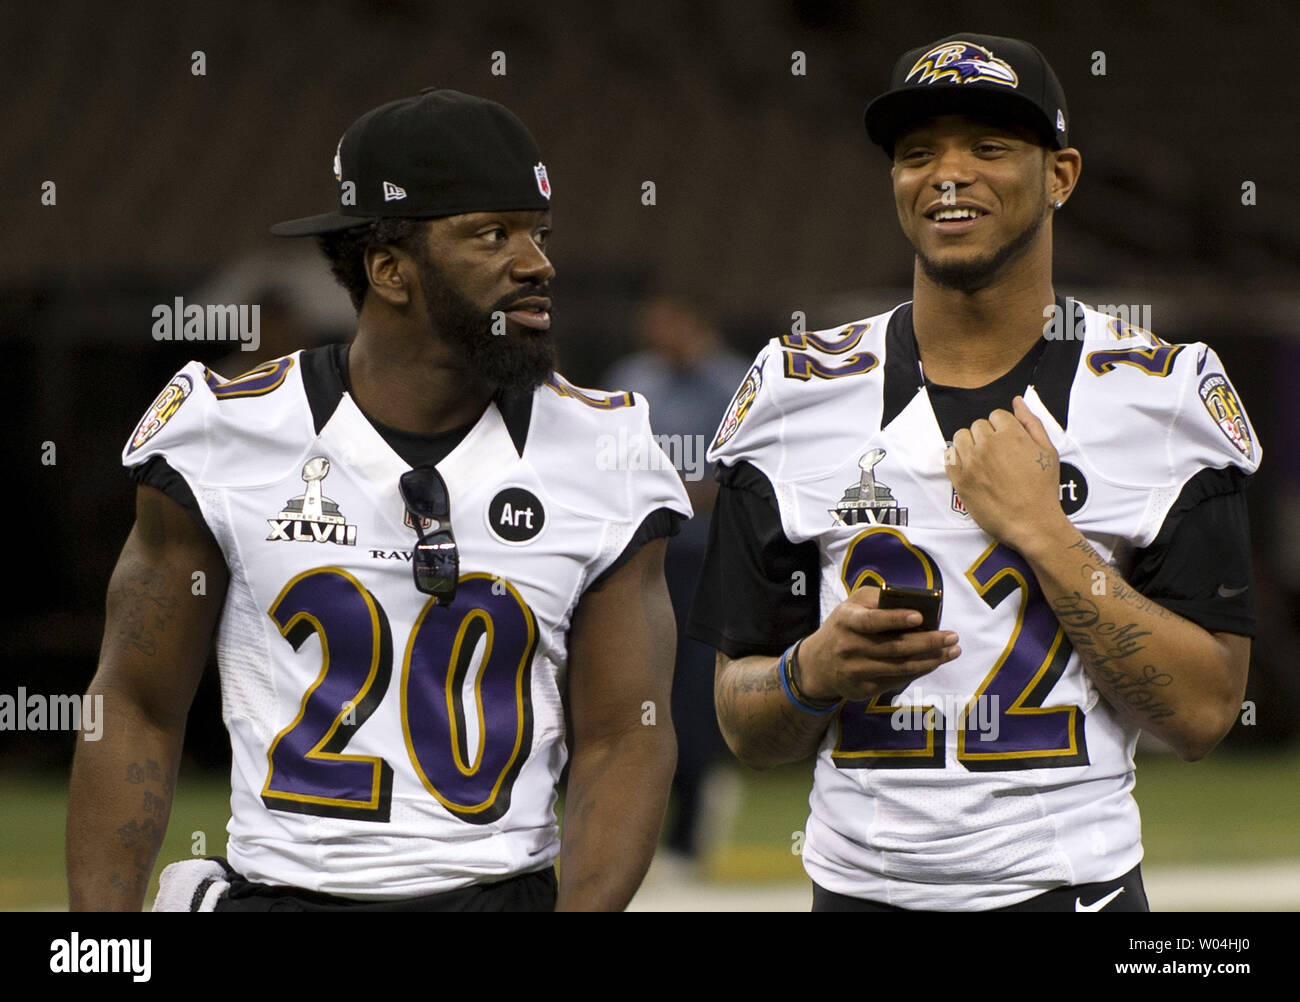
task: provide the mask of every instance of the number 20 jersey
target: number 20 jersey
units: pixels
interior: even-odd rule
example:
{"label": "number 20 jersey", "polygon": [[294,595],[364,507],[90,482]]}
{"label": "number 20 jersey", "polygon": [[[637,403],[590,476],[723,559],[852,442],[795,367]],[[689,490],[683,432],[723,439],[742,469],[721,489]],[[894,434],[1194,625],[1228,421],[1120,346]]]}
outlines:
{"label": "number 20 jersey", "polygon": [[645,470],[601,461],[604,437],[638,438],[653,450],[645,401],[630,394],[583,393],[556,375],[534,392],[499,394],[460,443],[437,464],[449,492],[451,529],[459,550],[460,587],[449,605],[416,589],[410,560],[417,536],[399,493],[399,479],[409,468],[358,408],[330,360],[333,347],[296,353],[225,382],[192,361],[171,380],[123,452],[128,467],[160,457],[185,480],[229,567],[230,583],[216,638],[225,719],[233,754],[228,860],[249,879],[357,898],[397,898],[431,894],[544,868],[559,855],[554,790],[565,761],[566,636],[580,597],[646,529],[644,523],[690,517],[689,502],[667,457]]}
{"label": "number 20 jersey", "polygon": [[[1054,887],[1112,879],[1130,870],[1142,857],[1132,754],[1139,733],[1118,716],[1090,681],[1023,557],[985,534],[966,512],[944,471],[945,440],[920,371],[908,306],[838,329],[776,338],[761,352],[725,417],[708,457],[735,471],[747,463],[767,479],[785,538],[795,546],[815,542],[821,621],[858,585],[881,584],[943,590],[942,628],[958,632],[962,655],[896,693],[844,704],[831,721],[817,757],[803,860],[812,880],[831,891],[914,909],[981,910],[1014,904]],[[1203,345],[1175,345],[1085,308],[1073,339],[1048,341],[1022,394],[1061,456],[1063,509],[1093,547],[1127,573],[1137,552],[1152,543],[1187,481],[1206,471],[1255,471],[1259,444],[1216,355]],[[733,633],[758,636],[753,611]],[[717,612],[704,631],[726,638],[712,623],[736,614]],[[728,574],[746,573],[742,560]]]}

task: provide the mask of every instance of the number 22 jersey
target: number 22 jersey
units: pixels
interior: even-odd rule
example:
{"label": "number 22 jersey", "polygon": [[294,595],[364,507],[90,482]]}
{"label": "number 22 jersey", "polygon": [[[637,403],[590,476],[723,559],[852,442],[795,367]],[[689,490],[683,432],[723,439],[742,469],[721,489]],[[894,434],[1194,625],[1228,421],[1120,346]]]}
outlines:
{"label": "number 22 jersey", "polygon": [[[855,588],[869,583],[943,590],[942,628],[957,631],[962,654],[899,691],[844,704],[830,722],[816,761],[803,861],[814,882],[837,893],[913,909],[982,910],[1015,904],[1051,888],[1114,879],[1142,859],[1132,753],[1139,733],[1100,697],[1023,558],[976,526],[947,478],[942,455],[954,432],[1022,394],[1061,456],[1060,502],[1075,527],[1145,595],[1209,630],[1254,633],[1242,484],[1259,463],[1259,442],[1216,355],[1204,345],[1174,345],[1090,309],[1058,299],[1071,338],[1040,341],[1011,372],[985,389],[961,390],[929,384],[920,369],[909,304],[840,329],[775,338],[759,355],[718,430],[711,452],[722,485],[711,523],[710,548],[688,633],[731,656],[775,655],[810,632]],[[1161,675],[1153,668],[1144,700],[1157,713]]]}
{"label": "number 22 jersey", "polygon": [[637,438],[653,450],[645,402],[632,394],[583,392],[556,375],[533,392],[501,392],[436,466],[446,483],[460,564],[459,588],[449,605],[417,590],[410,565],[417,532],[399,491],[399,477],[411,468],[357,406],[346,386],[346,350],[340,345],[297,352],[226,382],[193,361],[173,377],[122,453],[134,476],[191,506],[219,543],[231,578],[216,638],[223,704],[233,755],[228,860],[250,880],[358,898],[388,899],[432,894],[545,868],[559,855],[554,791],[566,758],[563,698],[566,687],[567,633],[580,598],[651,538],[672,534],[691,508],[668,458],[636,470],[601,461],[604,438]]}

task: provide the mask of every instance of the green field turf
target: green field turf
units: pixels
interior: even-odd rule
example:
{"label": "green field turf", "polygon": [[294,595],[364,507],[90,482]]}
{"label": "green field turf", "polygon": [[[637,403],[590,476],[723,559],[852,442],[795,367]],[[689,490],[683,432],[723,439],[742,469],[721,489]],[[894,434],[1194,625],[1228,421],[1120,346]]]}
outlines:
{"label": "green field turf", "polygon": [[[5,820],[0,833],[0,910],[55,908],[67,908],[67,896],[64,860],[64,843],[66,815],[66,778],[56,774],[30,778],[6,774],[0,777],[0,797],[4,805]],[[164,863],[190,856],[194,831],[206,834],[206,856],[224,853],[229,792],[227,779],[203,774],[196,777],[181,776],[160,858]],[[148,895],[151,900],[158,886],[156,873]]]}
{"label": "green field turf", "polygon": [[[1148,864],[1238,863],[1300,858],[1300,749],[1278,754],[1217,753],[1201,763],[1184,764],[1170,756],[1146,755],[1139,760],[1137,796],[1142,812]],[[0,827],[0,910],[67,907],[63,860],[66,781],[61,775],[24,776],[0,773],[0,794],[4,807],[4,823]],[[761,773],[743,770],[743,796],[728,843],[711,857],[706,872],[717,881],[804,880],[798,857],[791,852],[792,834],[804,828],[812,766],[807,764]],[[161,857],[165,862],[190,856],[196,831],[205,835],[207,854],[224,853],[228,790],[224,778],[182,775]]]}
{"label": "green field turf", "polygon": [[[1170,755],[1150,754],[1139,757],[1135,794],[1141,810],[1146,863],[1166,865],[1211,862],[1235,863],[1300,857],[1300,749],[1278,754],[1217,753],[1200,762],[1187,764]],[[710,872],[718,880],[803,879],[802,864],[791,850],[794,833],[805,828],[812,769],[809,763],[760,773],[745,770],[745,795],[729,843],[711,862]]]}

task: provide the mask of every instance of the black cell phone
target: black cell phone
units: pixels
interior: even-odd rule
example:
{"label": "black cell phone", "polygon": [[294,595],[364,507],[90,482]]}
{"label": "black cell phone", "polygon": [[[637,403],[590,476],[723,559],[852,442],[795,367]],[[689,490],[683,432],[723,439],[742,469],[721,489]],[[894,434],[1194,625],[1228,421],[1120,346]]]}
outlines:
{"label": "black cell phone", "polygon": [[911,609],[919,612],[923,618],[922,624],[914,629],[925,631],[934,631],[939,629],[942,609],[942,590],[899,587],[885,584],[879,592],[878,607],[884,609]]}

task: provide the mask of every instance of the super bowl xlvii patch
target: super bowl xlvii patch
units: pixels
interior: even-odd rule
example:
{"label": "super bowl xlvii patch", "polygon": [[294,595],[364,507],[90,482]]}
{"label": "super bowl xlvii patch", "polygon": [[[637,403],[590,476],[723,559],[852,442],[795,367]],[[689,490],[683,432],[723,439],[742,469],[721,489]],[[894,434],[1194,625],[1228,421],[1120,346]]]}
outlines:
{"label": "super bowl xlvii patch", "polygon": [[860,478],[858,483],[847,488],[843,497],[835,508],[828,510],[835,525],[856,525],[863,524],[907,526],[909,508],[899,506],[889,487],[875,479],[874,468],[887,454],[884,449],[872,449],[859,459]]}
{"label": "super bowl xlvii patch", "polygon": [[762,385],[762,363],[753,365],[733,397],[713,443],[713,449],[718,448],[727,442],[735,433],[751,408]]}
{"label": "super bowl xlvii patch", "polygon": [[186,374],[179,374],[173,378],[156,399],[143,417],[132,439],[128,454],[137,450],[157,434],[178,410],[191,393],[193,386],[192,380]]}
{"label": "super bowl xlvii patch", "polygon": [[343,545],[356,546],[357,525],[347,523],[336,502],[322,494],[321,482],[330,472],[330,464],[327,458],[317,456],[310,459],[303,467],[302,478],[307,484],[304,494],[288,499],[278,518],[268,519],[270,530],[267,541],[288,541],[331,542]]}
{"label": "super bowl xlvii patch", "polygon": [[1231,384],[1223,374],[1211,373],[1200,382],[1198,392],[1206,409],[1232,444],[1249,459],[1253,452],[1253,442],[1243,409]]}

